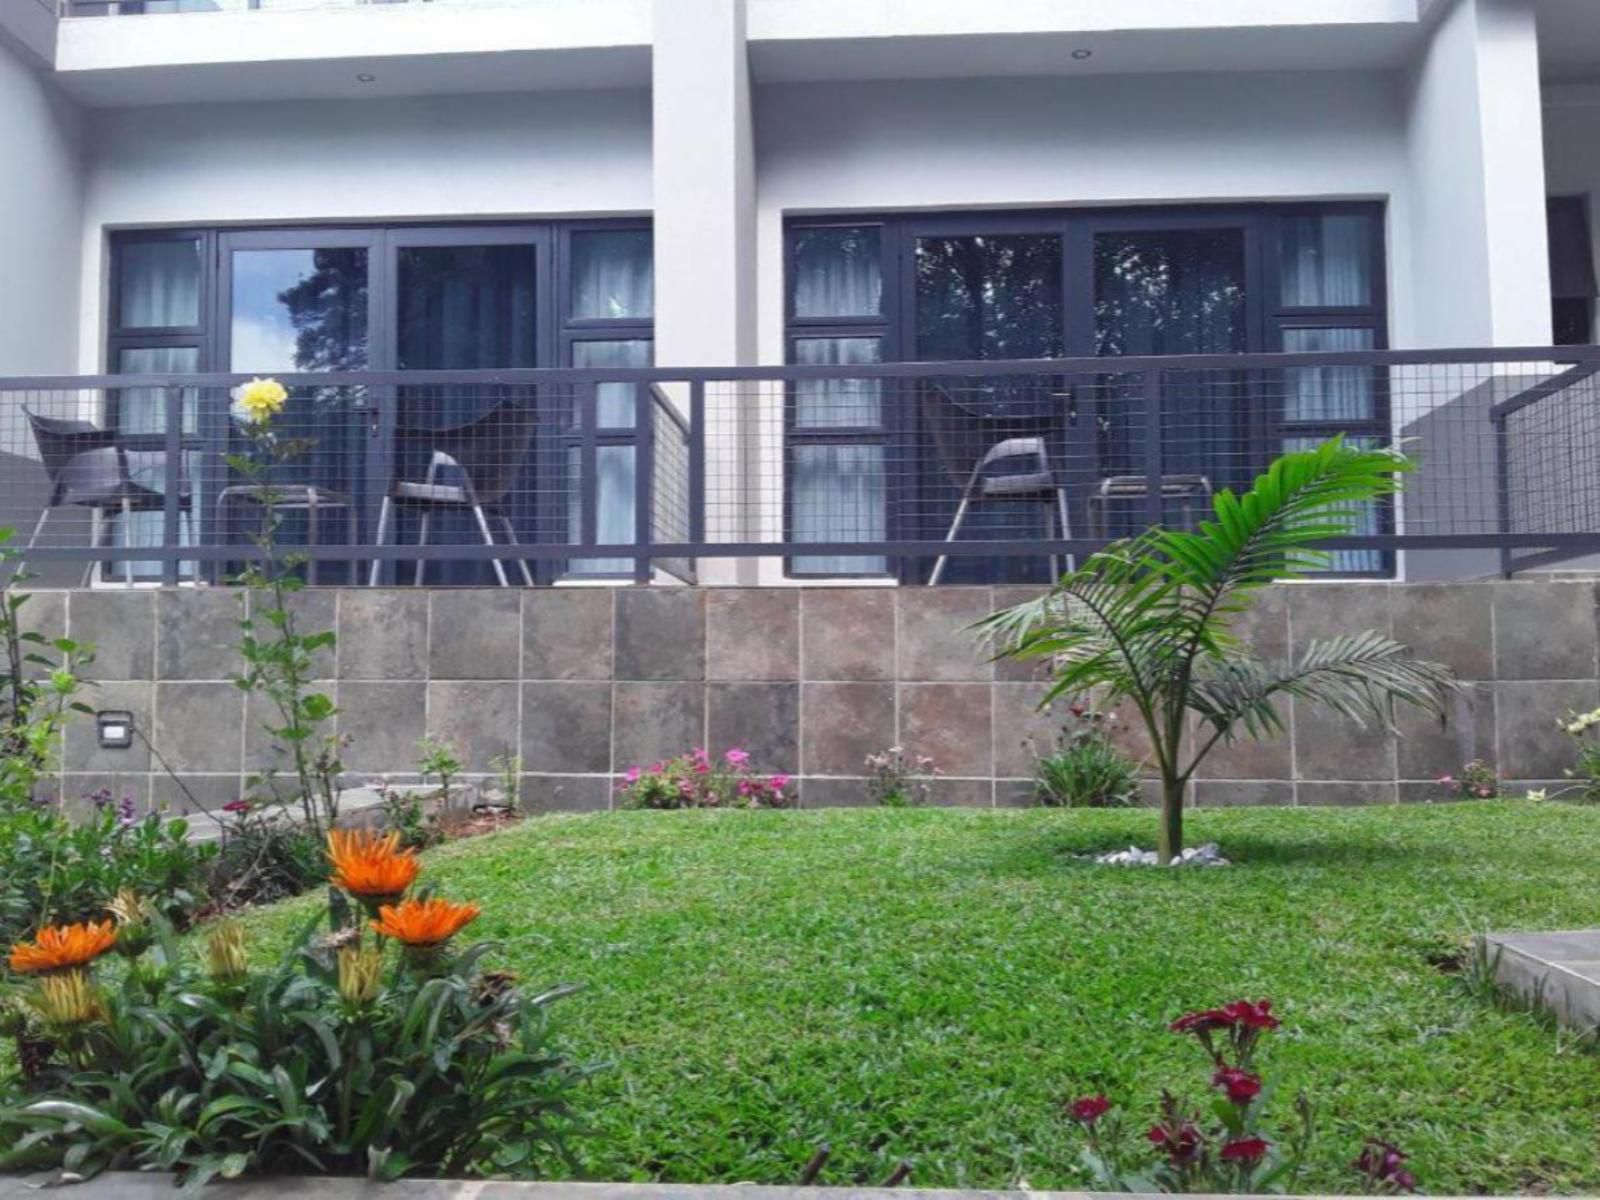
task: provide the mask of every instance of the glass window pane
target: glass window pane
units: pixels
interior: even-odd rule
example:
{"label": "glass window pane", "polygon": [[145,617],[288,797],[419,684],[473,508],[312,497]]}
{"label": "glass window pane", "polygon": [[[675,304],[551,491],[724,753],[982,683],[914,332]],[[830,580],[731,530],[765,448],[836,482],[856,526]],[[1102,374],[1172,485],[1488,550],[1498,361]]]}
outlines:
{"label": "glass window pane", "polygon": [[1373,303],[1372,218],[1362,215],[1337,214],[1287,217],[1282,220],[1281,271],[1281,303],[1287,307],[1361,307]]}
{"label": "glass window pane", "polygon": [[[1329,553],[1328,572],[1347,573],[1378,573],[1384,570],[1383,551],[1362,549],[1358,550],[1336,550]],[[1380,509],[1377,502],[1368,501],[1350,504],[1342,513],[1349,522],[1348,536],[1376,536],[1381,533]],[[1313,449],[1326,439],[1316,436],[1284,437],[1282,447],[1285,453]],[[1346,440],[1352,448],[1371,449],[1380,445],[1379,439],[1368,437],[1354,437]]]}
{"label": "glass window pane", "polygon": [[804,318],[880,316],[882,309],[881,231],[877,226],[854,228],[800,228],[792,230],[792,306],[795,317]]}
{"label": "glass window pane", "polygon": [[1206,229],[1103,233],[1095,238],[1095,286],[1096,352],[1100,355],[1145,355],[1241,353],[1247,350],[1245,239],[1241,229]]}
{"label": "glass window pane", "polygon": [[199,239],[151,241],[125,241],[118,244],[118,319],[123,329],[195,327],[200,324],[201,246]]}
{"label": "glass window pane", "polygon": [[1054,234],[919,238],[916,255],[916,358],[921,361],[997,360],[1060,357],[1064,351],[1061,239]]}
{"label": "glass window pane", "polygon": [[[165,428],[165,392],[158,388],[125,388],[118,393],[115,408],[115,426],[120,434],[150,434],[163,432]],[[199,371],[199,348],[191,347],[153,347],[121,349],[118,354],[117,372],[121,374],[156,374],[193,373]],[[185,388],[182,400],[184,431],[193,432],[196,428],[198,396],[195,390]]]}
{"label": "glass window pane", "polygon": [[[1289,422],[1330,422],[1371,420],[1374,416],[1374,367],[1332,365],[1328,366],[1288,368],[1284,372],[1285,385],[1283,419]],[[1283,350],[1290,353],[1332,352],[1370,350],[1376,342],[1373,329],[1350,328],[1283,329]]]}
{"label": "glass window pane", "polygon": [[399,250],[397,360],[400,369],[472,369],[523,368],[536,366],[536,249],[530,245],[405,247]]}
{"label": "glass window pane", "polygon": [[[595,541],[599,543],[631,543],[636,540],[635,487],[635,447],[630,445],[605,445],[596,448],[597,502]],[[568,541],[581,542],[582,492],[581,448],[571,447],[568,461]],[[572,560],[567,568],[573,574],[619,574],[632,572],[635,562],[630,558],[589,558]]]}
{"label": "glass window pane", "polygon": [[[878,446],[797,446],[793,452],[792,530],[794,542],[841,541],[882,541],[886,535],[886,505],[884,447]],[[791,567],[795,573],[856,574],[881,574],[887,570],[887,560],[880,556],[796,556]]]}
{"label": "glass window pane", "polygon": [[[882,424],[881,380],[877,379],[800,380],[796,385],[796,424],[805,427],[851,427],[878,426]],[[805,365],[845,365],[878,363],[882,361],[882,341],[876,337],[817,337],[795,339],[794,362]]]}
{"label": "glass window pane", "polygon": [[232,265],[231,370],[238,372],[282,372],[365,369],[367,365],[368,309],[368,254],[364,248],[325,248],[321,249],[245,250],[233,252]]}
{"label": "glass window pane", "polygon": [[[571,347],[572,364],[575,368],[594,369],[612,367],[642,368],[651,366],[653,361],[653,342],[648,339],[574,341]],[[632,428],[636,422],[636,386],[626,382],[602,382],[597,387],[597,425],[603,428]],[[574,413],[572,418],[576,424],[579,414]]]}
{"label": "glass window pane", "polygon": [[571,234],[571,315],[573,319],[650,319],[653,315],[653,239],[649,230],[585,231]]}

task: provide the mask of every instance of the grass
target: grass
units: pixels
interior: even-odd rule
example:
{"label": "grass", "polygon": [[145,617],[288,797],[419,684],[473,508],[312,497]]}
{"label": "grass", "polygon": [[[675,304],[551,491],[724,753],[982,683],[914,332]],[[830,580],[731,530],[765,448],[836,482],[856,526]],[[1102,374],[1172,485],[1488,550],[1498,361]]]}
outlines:
{"label": "grass", "polygon": [[[1223,810],[1193,816],[1191,840],[1219,839],[1238,866],[1210,872],[1131,871],[1085,866],[1073,854],[1153,838],[1151,812],[902,810],[640,813],[550,818],[430,853],[424,880],[486,907],[476,931],[504,943],[498,960],[532,982],[585,981],[588,991],[565,1003],[566,1038],[580,1056],[611,1061],[586,1094],[589,1131],[578,1144],[586,1177],[606,1179],[790,1182],[820,1141],[835,1148],[824,1182],[876,1181],[904,1156],[921,1186],[1081,1186],[1076,1137],[1059,1115],[1064,1098],[1102,1088],[1143,1122],[1164,1085],[1199,1092],[1206,1074],[1198,1048],[1164,1029],[1180,1012],[1243,996],[1273,998],[1285,1019],[1264,1060],[1279,1086],[1278,1115],[1302,1087],[1317,1105],[1320,1135],[1303,1189],[1353,1190],[1346,1165],[1369,1133],[1407,1147],[1425,1189],[1435,1194],[1600,1190],[1600,1066],[1591,1050],[1530,1015],[1488,1003],[1435,965],[1482,928],[1556,929],[1600,924],[1600,810],[1516,802],[1356,810]],[[255,937],[283,940],[315,900],[303,899],[250,917]]]}

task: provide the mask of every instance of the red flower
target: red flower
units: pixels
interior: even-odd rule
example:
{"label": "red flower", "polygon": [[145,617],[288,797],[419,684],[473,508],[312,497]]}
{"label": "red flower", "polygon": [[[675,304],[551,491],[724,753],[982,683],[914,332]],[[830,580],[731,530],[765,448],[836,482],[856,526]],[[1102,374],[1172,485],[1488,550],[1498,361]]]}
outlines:
{"label": "red flower", "polygon": [[1193,1161],[1198,1155],[1202,1143],[1198,1129],[1190,1122],[1184,1121],[1174,1127],[1169,1125],[1156,1125],[1149,1130],[1147,1137],[1151,1144],[1166,1153],[1173,1166],[1183,1166]]}
{"label": "red flower", "polygon": [[1269,1148],[1269,1143],[1258,1137],[1246,1137],[1232,1140],[1224,1144],[1219,1155],[1224,1162],[1235,1162],[1247,1165],[1254,1165],[1260,1162]]}
{"label": "red flower", "polygon": [[241,799],[237,799],[227,803],[222,806],[222,811],[229,813],[240,814],[247,813],[251,810],[251,806],[248,801]]}
{"label": "red flower", "polygon": [[1086,1126],[1092,1125],[1111,1108],[1109,1100],[1101,1093],[1072,1101],[1068,1107],[1072,1119]]}
{"label": "red flower", "polygon": [[1260,1094],[1262,1087],[1261,1077],[1235,1067],[1222,1067],[1217,1070],[1213,1077],[1212,1084],[1224,1090],[1229,1100],[1237,1105],[1244,1105]]}
{"label": "red flower", "polygon": [[1415,1176],[1403,1167],[1409,1157],[1392,1144],[1376,1139],[1368,1138],[1357,1160],[1352,1164],[1352,1168],[1367,1177],[1371,1183],[1392,1191],[1409,1193],[1415,1191],[1417,1184]]}
{"label": "red flower", "polygon": [[1252,1029],[1267,1030],[1278,1028],[1280,1022],[1271,1013],[1271,1001],[1266,998],[1254,1003],[1246,1000],[1239,1000],[1227,1005],[1220,1011],[1228,1017],[1230,1023]]}
{"label": "red flower", "polygon": [[1213,1030],[1231,1028],[1235,1019],[1224,1009],[1210,1009],[1190,1013],[1182,1016],[1170,1024],[1170,1030],[1177,1034],[1205,1033]]}

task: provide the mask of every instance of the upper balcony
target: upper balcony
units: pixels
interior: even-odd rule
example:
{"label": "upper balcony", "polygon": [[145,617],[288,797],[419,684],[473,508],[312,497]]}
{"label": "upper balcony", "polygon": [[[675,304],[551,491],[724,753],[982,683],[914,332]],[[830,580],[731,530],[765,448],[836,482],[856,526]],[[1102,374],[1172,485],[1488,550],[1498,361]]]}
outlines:
{"label": "upper balcony", "polygon": [[90,107],[290,98],[360,99],[419,94],[649,86],[652,0],[66,0],[55,51],[56,79],[70,93]]}
{"label": "upper balcony", "polygon": [[[648,86],[655,9],[661,0],[59,0],[63,6],[55,64],[63,86],[90,105],[178,103],[220,99],[331,98],[478,91]],[[1434,0],[1112,0],[1009,0],[1002,6],[961,0],[747,0],[751,71],[761,81],[1152,72],[1389,68],[1406,61]]]}

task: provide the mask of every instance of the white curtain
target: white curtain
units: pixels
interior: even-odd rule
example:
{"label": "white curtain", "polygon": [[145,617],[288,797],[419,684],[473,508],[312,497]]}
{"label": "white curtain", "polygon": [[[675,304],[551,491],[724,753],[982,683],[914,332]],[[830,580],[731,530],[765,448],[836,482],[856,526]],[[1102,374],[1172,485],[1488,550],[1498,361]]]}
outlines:
{"label": "white curtain", "polygon": [[[1322,422],[1371,420],[1374,416],[1373,379],[1375,368],[1352,365],[1289,368],[1285,372],[1284,420],[1288,422]],[[1371,328],[1308,328],[1283,330],[1283,350],[1291,353],[1343,352],[1373,349],[1375,334]]]}
{"label": "white curtain", "polygon": [[872,228],[815,228],[794,231],[792,270],[793,310],[797,319],[845,316],[877,316],[881,310],[882,276],[879,232]]}
{"label": "white curtain", "polygon": [[[1382,552],[1377,550],[1336,550],[1329,553],[1328,571],[1340,573],[1377,573],[1383,570]],[[1338,511],[1349,522],[1349,536],[1375,536],[1380,533],[1380,513],[1376,502],[1359,502],[1344,507]],[[1323,437],[1286,437],[1282,445],[1285,452],[1308,450],[1322,443]],[[1379,444],[1374,438],[1348,438],[1348,444],[1360,448],[1371,448]]]}
{"label": "white curtain", "polygon": [[645,230],[574,232],[571,239],[571,316],[576,319],[650,319],[653,315],[653,257],[651,232]]}
{"label": "white curtain", "polygon": [[[576,341],[571,344],[572,365],[577,368],[590,369],[613,367],[649,367],[653,360],[653,342],[648,339]],[[624,382],[602,382],[597,387],[597,425],[602,428],[631,428],[636,424],[637,406],[635,385]]]}
{"label": "white curtain", "polygon": [[127,241],[118,249],[119,295],[119,324],[124,329],[149,329],[197,326],[200,322],[201,256],[198,241],[187,240]]}
{"label": "white curtain", "polygon": [[[804,428],[880,426],[882,422],[881,379],[830,379],[798,382],[796,386],[796,424]],[[801,365],[840,365],[881,363],[881,340],[876,337],[819,337],[795,339],[794,360]]]}
{"label": "white curtain", "polygon": [[[792,527],[795,542],[840,541],[882,541],[886,535],[886,502],[883,447],[856,445],[829,446],[796,446],[793,456]],[[877,574],[888,569],[883,556],[833,556],[798,556],[792,561],[795,572],[830,574]]]}
{"label": "white curtain", "polygon": [[[600,543],[630,543],[636,540],[635,499],[635,447],[631,445],[605,445],[596,449],[596,481],[598,490],[595,540]],[[569,543],[581,541],[582,472],[580,448],[569,449],[567,525]],[[570,560],[568,570],[574,574],[611,574],[630,573],[635,565],[632,558],[586,558]]]}
{"label": "white curtain", "polygon": [[1360,307],[1372,303],[1371,219],[1361,215],[1328,215],[1285,218],[1283,225],[1282,260],[1282,304],[1287,307]]}

